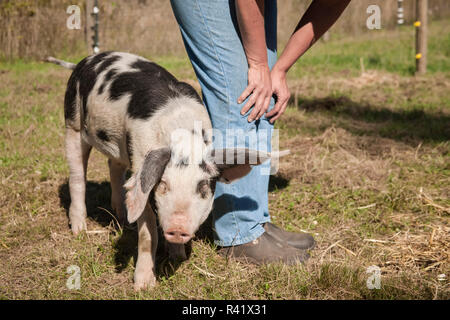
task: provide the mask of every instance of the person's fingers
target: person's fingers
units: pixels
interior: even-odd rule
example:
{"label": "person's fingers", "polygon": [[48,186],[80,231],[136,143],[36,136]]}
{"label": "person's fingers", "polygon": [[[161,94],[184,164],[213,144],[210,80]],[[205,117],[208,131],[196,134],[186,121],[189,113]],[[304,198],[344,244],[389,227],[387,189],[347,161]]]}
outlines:
{"label": "person's fingers", "polygon": [[263,107],[265,95],[263,91],[260,91],[255,104],[249,116],[248,117],[248,122],[253,122],[251,121],[256,120],[256,118],[262,107]]}
{"label": "person's fingers", "polygon": [[258,96],[256,91],[255,93],[255,90],[248,100],[244,106],[241,110],[241,115],[242,115],[246,114],[255,103]]}
{"label": "person's fingers", "polygon": [[271,115],[267,114],[266,117],[271,118],[270,122],[272,123],[283,113],[286,108],[289,101],[290,94],[289,93],[280,98],[278,104],[277,109],[275,112],[271,112]]}
{"label": "person's fingers", "polygon": [[282,100],[278,98],[278,94],[275,91],[274,93],[276,98],[275,101],[276,101],[273,109],[266,114],[266,117],[269,118],[276,114],[279,111],[283,101]]}
{"label": "person's fingers", "polygon": [[267,110],[270,104],[270,100],[272,96],[272,91],[273,90],[265,88],[267,89],[262,89],[260,94],[254,107],[254,108],[248,118],[249,122],[260,119],[265,113]]}
{"label": "person's fingers", "polygon": [[264,101],[264,103],[263,107],[258,114],[256,118],[257,120],[261,118],[266,112],[270,104],[271,95],[267,95]]}
{"label": "person's fingers", "polygon": [[289,94],[285,95],[280,94],[274,107],[270,112],[266,114],[266,117],[269,118],[274,116],[278,114],[280,111],[282,107],[288,100]]}
{"label": "person's fingers", "polygon": [[242,93],[238,99],[238,101],[236,101],[240,104],[250,95],[255,88],[255,85],[253,84],[249,84],[245,90]]}
{"label": "person's fingers", "polygon": [[251,112],[246,119],[250,122],[260,118],[267,110],[270,103],[270,96],[272,95],[271,82],[271,76],[269,68],[262,68],[257,66],[255,67],[250,67],[248,73],[248,79],[249,83],[246,89],[242,93],[238,99],[238,103],[241,104],[244,100],[248,100],[241,109],[241,116]]}
{"label": "person's fingers", "polygon": [[287,107],[288,103],[288,98],[286,101],[281,107],[278,113],[270,119],[270,122],[273,123],[284,113]]}

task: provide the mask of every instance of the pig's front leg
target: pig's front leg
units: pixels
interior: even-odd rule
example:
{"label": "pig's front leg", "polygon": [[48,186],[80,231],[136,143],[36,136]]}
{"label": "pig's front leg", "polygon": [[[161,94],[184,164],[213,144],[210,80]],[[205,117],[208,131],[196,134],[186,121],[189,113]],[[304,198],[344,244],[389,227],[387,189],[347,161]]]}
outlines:
{"label": "pig's front leg", "polygon": [[111,191],[111,206],[115,213],[120,224],[124,224],[126,218],[125,195],[125,190],[123,186],[125,182],[126,167],[118,162],[108,159],[108,164],[110,173]]}
{"label": "pig's front leg", "polygon": [[134,278],[134,287],[136,291],[152,287],[156,284],[155,267],[155,258],[158,239],[156,222],[156,218],[148,203],[147,203],[143,213],[137,221],[138,225],[138,258],[137,260]]}

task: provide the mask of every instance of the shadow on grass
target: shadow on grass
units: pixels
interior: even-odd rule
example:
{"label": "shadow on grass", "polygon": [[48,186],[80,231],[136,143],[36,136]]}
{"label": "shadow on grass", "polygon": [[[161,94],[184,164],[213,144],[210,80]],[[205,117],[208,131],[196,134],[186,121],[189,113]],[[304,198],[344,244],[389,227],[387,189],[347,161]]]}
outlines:
{"label": "shadow on grass", "polygon": [[[253,200],[247,197],[238,198],[232,195],[224,194],[216,200],[214,206],[218,204],[222,206],[221,210],[216,210],[216,216],[218,217],[225,214],[230,212],[231,209],[229,205],[232,201],[233,203],[240,202],[242,210],[248,210],[250,211],[258,209],[258,204]],[[196,233],[195,238],[205,241],[214,247],[213,219],[213,215],[211,213],[203,224],[199,228],[199,229]],[[268,191],[272,192],[284,189],[289,185],[289,179],[279,174],[270,176]]]}
{"label": "shadow on grass", "polygon": [[278,173],[277,175],[272,175],[270,176],[269,185],[269,192],[272,192],[284,189],[285,188],[289,185],[290,178],[284,176]]}
{"label": "shadow on grass", "polygon": [[399,110],[393,110],[383,107],[374,106],[369,104],[356,102],[345,96],[329,97],[315,99],[303,99],[299,98],[298,109],[310,112],[329,112],[334,116],[346,120],[357,120],[365,122],[372,125],[365,128],[351,126],[351,125],[344,122],[336,125],[356,134],[377,135],[387,138],[398,140],[416,145],[420,142],[444,142],[450,139],[450,116],[439,111],[433,112],[427,112],[421,109]]}
{"label": "shadow on grass", "polygon": [[[88,181],[86,185],[86,204],[88,217],[100,224],[103,228],[108,226],[115,220],[112,216],[114,213],[110,206],[110,199],[111,192],[110,183],[106,181],[100,182],[102,183]],[[68,182],[66,181],[64,184],[60,185],[59,190],[60,205],[66,210],[66,214],[69,222],[70,195]]]}
{"label": "shadow on grass", "polygon": [[[120,273],[128,266],[132,258],[135,266],[137,259],[137,251],[138,241],[137,224],[127,224],[123,226],[121,231],[113,215],[114,213],[110,205],[111,197],[111,190],[110,183],[106,181],[100,183],[96,182],[88,181],[86,185],[86,198],[87,216],[105,228],[111,225],[114,225],[114,232],[118,232],[120,236],[113,244],[114,252],[115,250],[114,259],[116,272]],[[173,261],[169,259],[165,240],[159,227],[158,228],[158,246],[156,256],[156,272],[158,278],[165,277],[170,277],[178,268],[183,261]],[[60,205],[66,210],[67,220],[67,227],[70,228],[69,223],[70,191],[67,181],[59,186],[59,191]],[[185,245],[188,260],[192,251],[190,242]]]}
{"label": "shadow on grass", "polygon": [[[110,183],[106,181],[98,182],[88,181],[86,185],[86,198],[87,216],[103,227],[114,226],[114,231],[119,233],[119,238],[113,242],[113,246],[115,253],[114,259],[116,271],[120,273],[128,266],[133,257],[134,265],[137,260],[137,251],[138,241],[137,224],[123,226],[121,231],[114,217],[114,213],[110,205],[111,199],[111,190]],[[178,268],[183,261],[174,261],[169,258],[166,241],[162,233],[161,228],[158,227],[158,247],[156,257],[156,272],[158,277],[170,277]],[[209,215],[208,219],[201,225],[196,235],[196,239],[201,239],[213,244],[212,215]],[[59,190],[60,205],[66,210],[67,220],[67,227],[70,228],[69,223],[70,191],[67,180],[65,183],[60,185]],[[289,184],[289,180],[280,175],[270,177],[269,187],[269,191],[273,191],[285,188]],[[189,259],[192,251],[192,244],[190,240],[185,246],[187,259]],[[258,206],[251,198],[247,204],[247,210],[254,210]]]}

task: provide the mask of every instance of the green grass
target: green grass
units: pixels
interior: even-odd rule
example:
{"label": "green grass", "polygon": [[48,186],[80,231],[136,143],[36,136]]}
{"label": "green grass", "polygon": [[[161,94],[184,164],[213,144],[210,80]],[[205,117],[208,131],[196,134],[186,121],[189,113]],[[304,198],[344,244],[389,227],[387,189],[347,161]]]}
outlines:
{"label": "green grass", "polygon": [[[118,229],[106,211],[110,211],[110,189],[106,159],[94,150],[89,164],[87,189],[88,229],[101,231],[73,237],[68,226],[67,209],[70,202],[67,183],[68,169],[64,155],[63,96],[70,72],[56,66],[35,62],[16,61],[0,65],[0,192],[0,280],[0,299],[327,299],[450,299],[448,280],[438,281],[438,274],[450,274],[448,260],[450,189],[450,131],[450,75],[447,33],[438,31],[449,25],[442,22],[431,26],[429,73],[422,77],[412,77],[410,51],[401,44],[410,41],[407,28],[389,36],[394,40],[387,42],[384,31],[370,39],[336,39],[324,44],[320,43],[294,67],[289,79],[293,97],[289,107],[275,127],[280,130],[280,148],[292,150],[290,155],[282,159],[279,173],[271,178],[269,202],[273,222],[289,231],[305,231],[314,235],[317,245],[306,265],[288,267],[278,264],[259,267],[227,260],[217,255],[213,245],[204,238],[194,239],[190,259],[174,267],[162,253],[158,258],[158,285],[154,289],[137,293],[132,288],[137,236],[135,228]],[[163,65],[181,79],[196,79],[187,57],[157,57],[153,60]],[[380,266],[382,273],[381,290],[368,290],[366,268],[372,265]],[[81,290],[66,289],[67,269],[72,264],[81,268]],[[362,55],[370,77],[360,74],[359,59]],[[78,61],[83,57],[72,57],[70,61]]]}

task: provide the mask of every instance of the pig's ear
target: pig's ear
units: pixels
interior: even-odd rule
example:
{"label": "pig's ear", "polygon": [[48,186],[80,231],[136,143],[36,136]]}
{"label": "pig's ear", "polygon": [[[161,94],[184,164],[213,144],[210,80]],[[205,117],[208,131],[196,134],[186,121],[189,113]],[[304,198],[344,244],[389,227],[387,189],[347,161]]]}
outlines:
{"label": "pig's ear", "polygon": [[232,148],[230,149],[215,149],[211,151],[210,156],[212,162],[214,162],[220,174],[219,173],[218,181],[225,183],[230,183],[247,175],[251,170],[253,165],[257,165],[261,164],[275,156],[282,156],[290,152],[271,153],[241,148]]}
{"label": "pig's ear", "polygon": [[141,167],[135,174],[134,173],[124,186],[127,190],[126,199],[127,214],[129,223],[135,222],[140,216],[144,210],[149,195],[155,184],[159,182],[164,172],[165,168],[171,157],[171,152],[169,148],[161,148],[148,152]]}

